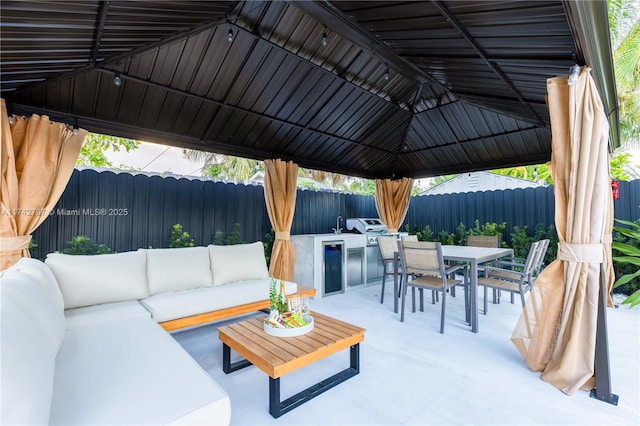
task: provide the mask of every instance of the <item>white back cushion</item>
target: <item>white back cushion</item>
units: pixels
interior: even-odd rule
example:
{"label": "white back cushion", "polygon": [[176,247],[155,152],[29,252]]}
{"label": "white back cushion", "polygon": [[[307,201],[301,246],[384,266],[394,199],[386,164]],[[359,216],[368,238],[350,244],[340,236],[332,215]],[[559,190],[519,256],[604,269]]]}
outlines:
{"label": "white back cushion", "polygon": [[264,254],[264,248],[262,242],[258,241],[253,243],[221,246],[213,245],[208,246],[211,259],[211,269],[213,277],[213,284],[217,286],[239,281],[243,281],[257,279],[269,278],[269,275]]}
{"label": "white back cushion", "polygon": [[211,286],[212,282],[208,247],[189,247],[187,248],[152,249],[147,250],[147,272],[150,294],[156,294],[164,292],[182,290]]}
{"label": "white back cushion", "polygon": [[58,282],[64,299],[64,305],[66,309],[97,304],[141,299],[149,295],[146,272],[146,255],[144,251],[118,253],[89,256],[60,254],[54,253],[47,255],[46,262],[53,272]]}
{"label": "white back cushion", "polygon": [[0,274],[1,326],[0,332],[2,337],[0,370],[1,384],[1,424],[48,424],[54,383],[55,359],[65,334],[65,321],[63,311],[63,300],[53,275],[43,262],[33,259],[23,258],[13,266]]}

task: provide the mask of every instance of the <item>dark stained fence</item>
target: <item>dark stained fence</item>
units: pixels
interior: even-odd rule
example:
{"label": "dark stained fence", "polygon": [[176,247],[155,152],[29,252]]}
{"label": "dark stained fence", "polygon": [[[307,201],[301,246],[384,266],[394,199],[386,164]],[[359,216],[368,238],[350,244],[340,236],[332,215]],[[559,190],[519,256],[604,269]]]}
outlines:
{"label": "dark stained fence", "polygon": [[507,223],[506,241],[510,240],[509,235],[513,226],[527,226],[529,231],[533,232],[537,224],[548,225],[554,223],[554,197],[552,188],[528,188],[511,190],[476,192],[459,194],[451,194],[433,195],[412,197],[410,207],[405,222],[412,228],[416,227],[420,232],[427,224],[436,236],[442,229],[452,234],[461,222],[467,229],[472,228],[478,219],[480,226],[486,223]]}
{"label": "dark stained fence", "polygon": [[[178,222],[192,236],[196,245],[206,245],[213,242],[217,231],[229,235],[238,223],[241,239],[246,242],[264,240],[271,227],[266,210],[263,187],[259,185],[250,185],[125,173],[101,172],[88,169],[74,171],[69,183],[53,212],[33,234],[37,245],[36,256],[42,258],[49,252],[64,250],[67,241],[78,235],[84,235],[119,252],[150,247],[167,247],[172,226]],[[412,197],[405,224],[422,231],[427,224],[436,235],[443,230],[452,233],[461,222],[468,228],[473,227],[476,219],[482,224],[486,222],[508,222],[505,238],[508,242],[513,226],[527,226],[531,234],[538,224],[549,225],[554,223],[553,187]],[[378,217],[373,196],[299,190],[291,234],[332,232],[338,216],[342,216],[341,228],[345,228],[345,219],[356,217]],[[620,199],[615,202],[615,218],[637,220],[640,216],[640,180],[620,183]]]}
{"label": "dark stained fence", "polygon": [[126,173],[98,172],[91,170],[75,170],[66,189],[51,215],[34,234],[40,257],[49,252],[60,250],[76,235],[85,235],[119,252],[150,247],[167,247],[173,224],[179,223],[194,239],[195,245],[205,245],[213,242],[216,232],[231,233],[236,222],[240,224],[241,237],[246,241],[261,240],[270,227],[261,186],[253,185],[248,186],[209,181],[178,179],[171,177],[133,175]]}
{"label": "dark stained fence", "polygon": [[624,182],[626,181],[619,182],[620,195],[620,199],[614,201],[614,216],[619,219],[634,221],[640,219],[640,179],[629,182]]}

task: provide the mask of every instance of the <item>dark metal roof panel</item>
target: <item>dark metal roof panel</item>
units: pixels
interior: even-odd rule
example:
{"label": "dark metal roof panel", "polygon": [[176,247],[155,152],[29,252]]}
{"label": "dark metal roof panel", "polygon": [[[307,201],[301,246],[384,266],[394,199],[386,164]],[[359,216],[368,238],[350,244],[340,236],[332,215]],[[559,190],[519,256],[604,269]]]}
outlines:
{"label": "dark metal roof panel", "polygon": [[[404,79],[397,79],[391,71],[388,80],[384,78],[387,68],[385,62],[370,52],[364,51],[331,30],[330,26],[324,26],[302,12],[296,3],[280,2],[251,2],[240,11],[234,23],[240,27],[249,31],[256,37],[294,53],[301,59],[320,67],[336,78],[342,79],[403,107],[407,108],[417,87],[411,82]],[[322,35],[327,34],[327,46],[322,46]]]}
{"label": "dark metal roof panel", "polygon": [[[46,68],[73,67],[86,63],[86,59],[92,50],[95,30],[94,23],[86,18],[94,18],[100,9],[96,2],[85,3],[69,2],[24,2],[7,0],[2,2],[3,73],[10,71],[42,70],[39,66],[46,64]],[[32,18],[28,21],[23,18],[27,15]],[[3,86],[9,82],[3,80]],[[49,73],[44,74],[49,77]]]}
{"label": "dark metal roof panel", "polygon": [[[235,2],[222,1],[210,2],[188,1],[139,2],[112,0],[108,2],[94,1],[21,1],[3,0],[1,5],[2,11],[2,33],[3,43],[2,66],[2,91],[14,89],[27,83],[57,76],[83,66],[88,66],[159,41],[175,34],[190,30],[206,22],[223,21]],[[4,78],[5,72],[14,72],[15,79]]]}
{"label": "dark metal roof panel", "polygon": [[[508,113],[532,116],[538,121],[549,122],[526,102],[542,102],[546,91],[546,78],[567,72],[572,53],[575,49],[562,4],[554,1],[503,2],[448,1],[412,3],[390,2],[333,2],[334,5],[392,47],[400,55],[411,61],[462,97],[490,93],[491,97],[516,99],[521,105],[506,110],[498,101],[492,106]],[[535,66],[543,58],[545,66]]]}
{"label": "dark metal roof panel", "polygon": [[[300,166],[366,177],[409,176],[415,177],[548,160],[550,150],[548,114],[544,99],[547,77],[565,73],[573,62],[569,52],[575,44],[565,1],[553,0],[526,2],[398,2],[187,2],[169,1],[54,2],[2,1],[2,92],[15,112],[38,112],[99,132],[260,159],[278,156],[298,162]],[[47,24],[40,30],[24,31],[36,27],[42,14]],[[122,74],[122,86],[113,86],[114,73]],[[48,78],[44,84],[26,81]],[[326,47],[321,43],[323,34],[327,35]]]}

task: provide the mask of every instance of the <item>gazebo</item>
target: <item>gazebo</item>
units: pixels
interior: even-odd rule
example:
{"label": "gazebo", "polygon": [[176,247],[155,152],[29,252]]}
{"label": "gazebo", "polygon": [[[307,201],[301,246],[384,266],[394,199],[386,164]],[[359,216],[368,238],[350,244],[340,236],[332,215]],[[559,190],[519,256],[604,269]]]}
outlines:
{"label": "gazebo", "polygon": [[[593,186],[598,188],[597,200],[607,200],[607,152],[618,145],[618,116],[605,1],[552,0],[529,2],[459,2],[455,1],[395,2],[286,1],[152,2],[107,1],[51,2],[6,0],[1,3],[2,67],[1,93],[10,116],[42,116],[69,125],[68,139],[77,129],[268,161],[266,181],[269,214],[276,230],[275,254],[290,263],[288,228],[293,212],[278,211],[281,204],[290,203],[291,177],[297,166],[376,179],[380,215],[398,219],[387,199],[408,198],[407,182],[415,178],[545,162],[552,158],[564,198],[582,198],[590,189],[573,185],[576,179],[592,179],[571,167],[577,155],[580,165],[596,168]],[[567,228],[564,256],[553,269],[561,273],[562,265],[606,262],[610,255],[611,211],[605,202],[597,222],[602,231],[586,239]],[[561,313],[573,312],[574,288],[558,291],[565,307],[555,305],[561,334],[572,328],[572,321]],[[570,351],[594,351],[596,315],[586,302],[583,309],[590,309],[587,342],[562,341]],[[583,384],[593,371],[588,370],[549,379],[568,394]],[[552,359],[535,360],[536,369],[562,364],[563,345]],[[567,140],[596,145],[588,154],[572,153]],[[589,301],[598,296],[598,277],[583,284]],[[584,104],[597,110],[593,127],[580,117]],[[611,400],[609,387],[598,386],[598,399]],[[2,156],[3,174],[10,161],[10,144]],[[24,241],[11,240],[13,252],[24,249]],[[561,213],[565,220],[583,212],[579,209]],[[12,233],[3,224],[2,237],[14,238]],[[549,108],[546,100],[549,77],[565,76],[549,82]],[[566,83],[570,68],[577,82]],[[573,249],[589,245],[584,254]],[[3,204],[7,201],[3,176]],[[594,100],[581,101],[588,92]],[[529,342],[519,345],[525,353]],[[274,271],[287,270],[272,264]]]}

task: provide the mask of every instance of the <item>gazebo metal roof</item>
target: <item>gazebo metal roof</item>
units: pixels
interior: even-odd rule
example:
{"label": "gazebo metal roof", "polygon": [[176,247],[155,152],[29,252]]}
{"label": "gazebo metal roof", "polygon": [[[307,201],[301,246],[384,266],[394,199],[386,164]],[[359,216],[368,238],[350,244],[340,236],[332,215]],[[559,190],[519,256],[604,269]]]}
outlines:
{"label": "gazebo metal roof", "polygon": [[[574,62],[591,65],[611,126],[612,145],[618,145],[617,107],[605,1],[373,1],[272,2],[268,1],[1,1],[1,91],[12,112],[22,114],[38,113],[96,132],[257,159],[280,158],[297,162],[299,166],[369,178],[420,177],[544,162],[550,158],[551,134],[545,98],[547,77],[566,75]],[[123,84],[113,85],[116,74]]]}

